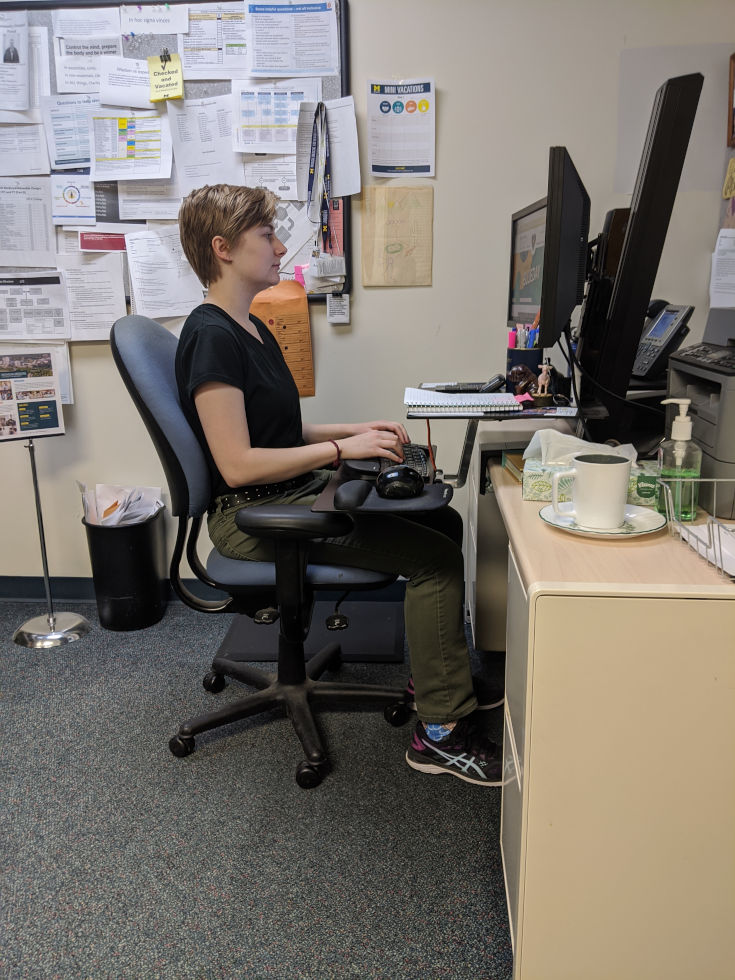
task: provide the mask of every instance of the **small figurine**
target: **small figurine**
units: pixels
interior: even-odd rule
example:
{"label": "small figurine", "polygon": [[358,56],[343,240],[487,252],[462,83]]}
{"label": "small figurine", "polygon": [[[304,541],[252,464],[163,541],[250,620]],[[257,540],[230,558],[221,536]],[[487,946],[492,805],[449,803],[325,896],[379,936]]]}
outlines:
{"label": "small figurine", "polygon": [[549,387],[551,379],[551,370],[550,359],[545,359],[543,364],[539,365],[540,373],[538,377],[538,389],[537,393],[540,395],[549,395]]}

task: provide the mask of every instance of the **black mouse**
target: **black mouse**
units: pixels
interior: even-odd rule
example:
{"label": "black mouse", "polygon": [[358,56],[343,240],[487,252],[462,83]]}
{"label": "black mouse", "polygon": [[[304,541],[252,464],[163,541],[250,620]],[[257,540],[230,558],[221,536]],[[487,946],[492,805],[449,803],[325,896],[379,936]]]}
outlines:
{"label": "black mouse", "polygon": [[378,475],[375,485],[378,495],[384,498],[401,499],[417,497],[421,494],[424,488],[424,480],[421,474],[414,468],[404,464],[398,464],[383,471]]}

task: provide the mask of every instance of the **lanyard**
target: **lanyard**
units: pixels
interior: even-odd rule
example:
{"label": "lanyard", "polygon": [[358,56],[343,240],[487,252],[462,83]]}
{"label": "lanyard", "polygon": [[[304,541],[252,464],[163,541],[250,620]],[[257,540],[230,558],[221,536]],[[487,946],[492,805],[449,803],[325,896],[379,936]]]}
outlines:
{"label": "lanyard", "polygon": [[321,224],[322,250],[326,251],[331,242],[329,223],[329,204],[331,193],[331,163],[329,137],[326,115],[326,107],[323,102],[319,102],[315,111],[312,129],[308,184],[307,209],[310,218],[313,214],[312,201],[319,199],[319,217]]}

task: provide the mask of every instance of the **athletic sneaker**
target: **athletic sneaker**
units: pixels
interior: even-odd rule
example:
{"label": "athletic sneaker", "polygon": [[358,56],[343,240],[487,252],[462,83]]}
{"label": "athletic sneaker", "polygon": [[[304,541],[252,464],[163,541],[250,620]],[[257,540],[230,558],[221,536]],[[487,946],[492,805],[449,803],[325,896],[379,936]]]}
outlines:
{"label": "athletic sneaker", "polygon": [[411,743],[406,753],[406,761],[411,768],[430,774],[449,774],[471,783],[484,786],[500,786],[502,782],[502,754],[500,747],[476,729],[471,716],[458,721],[452,731],[444,738],[436,742],[429,739],[421,721],[417,722]]}
{"label": "athletic sneaker", "polygon": [[[491,685],[481,677],[472,675],[473,688],[479,704],[476,709],[481,711],[488,710],[501,706],[504,702],[504,690]],[[409,677],[405,695],[408,708],[412,711],[416,711],[415,694],[413,678]]]}

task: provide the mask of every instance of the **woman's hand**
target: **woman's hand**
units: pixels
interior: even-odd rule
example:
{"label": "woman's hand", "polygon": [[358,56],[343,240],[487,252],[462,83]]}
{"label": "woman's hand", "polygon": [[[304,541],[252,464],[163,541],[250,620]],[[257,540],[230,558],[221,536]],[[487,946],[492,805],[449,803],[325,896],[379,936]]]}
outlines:
{"label": "woman's hand", "polygon": [[402,424],[391,421],[381,420],[355,424],[355,431],[357,435],[371,430],[382,430],[393,433],[398,439],[401,445],[410,442],[408,434],[405,428]]}
{"label": "woman's hand", "polygon": [[411,441],[403,424],[384,420],[379,420],[362,423],[354,423],[316,424],[304,423],[302,428],[303,436],[307,444],[323,443],[331,444],[332,440],[338,443],[341,457],[349,459],[361,459],[379,456],[400,463],[403,459],[402,445]]}
{"label": "woman's hand", "polygon": [[339,446],[342,458],[351,459],[362,459],[372,457],[382,457],[399,462],[403,459],[402,444],[409,442],[405,428],[398,423],[384,422],[373,422],[357,426],[358,432],[354,435],[339,440]]}

